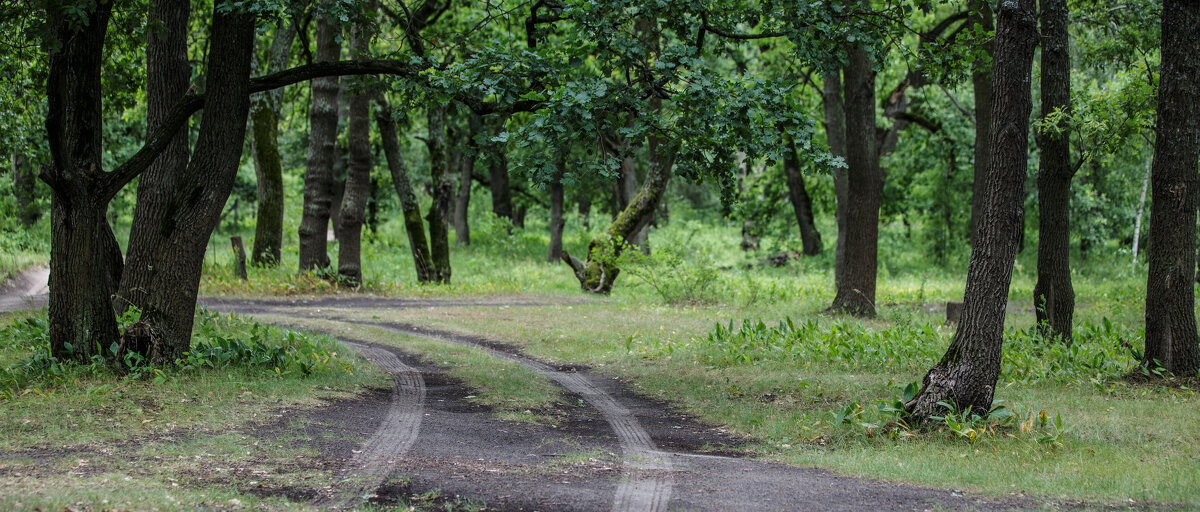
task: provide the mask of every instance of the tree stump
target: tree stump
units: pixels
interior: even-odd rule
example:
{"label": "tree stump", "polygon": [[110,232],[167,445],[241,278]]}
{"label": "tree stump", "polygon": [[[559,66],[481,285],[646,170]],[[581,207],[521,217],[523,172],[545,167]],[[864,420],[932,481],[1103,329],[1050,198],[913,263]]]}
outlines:
{"label": "tree stump", "polygon": [[241,236],[232,236],[230,239],[236,262],[235,263],[238,276],[243,280],[248,280],[246,258],[246,253],[242,238]]}
{"label": "tree stump", "polygon": [[958,323],[961,319],[963,303],[961,302],[948,301],[946,304],[946,321],[949,323]]}

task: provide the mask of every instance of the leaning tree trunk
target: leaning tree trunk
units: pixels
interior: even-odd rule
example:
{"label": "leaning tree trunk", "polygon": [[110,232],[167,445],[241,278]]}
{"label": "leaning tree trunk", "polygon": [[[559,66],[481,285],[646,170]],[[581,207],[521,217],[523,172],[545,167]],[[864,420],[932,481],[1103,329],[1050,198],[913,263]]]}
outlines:
{"label": "leaning tree trunk", "polygon": [[845,216],[844,271],[831,309],[859,316],[873,316],[875,312],[875,296],[877,265],[879,212],[882,189],[882,176],[876,151],[875,72],[871,69],[872,63],[865,50],[856,48],[849,51],[849,62],[844,71],[845,81],[845,121],[847,141],[855,141],[846,147],[847,173],[847,196]]}
{"label": "leaning tree trunk", "polygon": [[426,217],[429,229],[431,255],[434,281],[444,284],[450,284],[451,272],[449,256],[448,227],[446,220],[442,213],[447,210],[446,205],[450,200],[452,184],[446,175],[448,157],[446,143],[446,105],[431,103],[428,108],[428,137],[425,141],[430,155],[432,193],[433,201]]}
{"label": "leaning tree trunk", "polygon": [[468,119],[469,126],[466,140],[462,142],[466,149],[461,156],[458,167],[459,175],[459,182],[454,203],[453,221],[456,237],[456,246],[470,246],[469,209],[473,174],[478,152],[478,148],[475,139],[479,132],[480,122],[478,115],[469,114]]}
{"label": "leaning tree trunk", "polygon": [[[618,178],[614,185],[614,197],[615,201],[614,208],[616,214],[613,219],[630,204],[639,192],[635,161],[634,157],[631,153],[630,142],[622,136],[621,141],[618,145],[610,145],[608,150],[612,157],[618,159],[619,165],[619,171]],[[645,247],[647,235],[645,228],[631,235],[628,241],[633,244],[641,247]],[[631,129],[633,125],[632,120],[625,125]]]}
{"label": "leaning tree trunk", "polygon": [[796,217],[801,235],[803,253],[809,256],[819,254],[822,249],[820,234],[816,228],[812,208],[812,201],[806,190],[803,173],[798,157],[794,141],[789,138],[786,142],[786,147],[784,153],[784,170],[786,175],[790,201]]}
{"label": "leaning tree trunk", "polygon": [[418,281],[423,284],[434,281],[433,265],[418,204],[410,182],[398,142],[398,136],[390,107],[386,100],[381,96],[377,96],[379,108],[376,113],[376,120],[384,152],[400,204]]}
{"label": "leaning tree trunk", "polygon": [[[252,133],[252,152],[256,175],[258,202],[255,236],[250,261],[255,265],[272,267],[279,264],[281,256],[284,204],[284,196],[281,159],[278,142],[278,123],[282,100],[282,88],[253,95],[250,114]],[[270,74],[279,72],[286,68],[291,45],[297,29],[297,19],[278,24],[270,47],[266,73]]]}
{"label": "leaning tree trunk", "polygon": [[[338,275],[353,287],[362,283],[361,249],[361,236],[370,190],[370,177],[373,161],[370,145],[370,94],[359,86],[349,99],[348,128],[347,136],[349,156],[343,199],[340,205]],[[369,53],[369,36],[363,26],[358,26],[351,35],[352,52],[356,57]]]}
{"label": "leaning tree trunk", "polygon": [[547,261],[552,263],[562,258],[562,240],[564,225],[563,213],[564,201],[563,176],[565,163],[561,158],[557,164],[557,169],[549,185],[549,190],[551,202],[549,226],[550,232],[550,242],[548,252]]}
{"label": "leaning tree trunk", "polygon": [[[978,236],[979,220],[984,213],[987,180],[986,173],[990,166],[991,145],[992,139],[990,131],[992,127],[990,120],[993,93],[991,75],[992,66],[989,61],[993,53],[993,43],[987,42],[981,48],[989,59],[977,59],[972,65],[972,80],[974,96],[976,138],[974,149],[974,175],[972,189],[971,212],[969,224],[969,239],[973,246]],[[989,2],[982,0],[971,0],[969,7],[971,11],[967,23],[973,26],[978,25],[982,30],[989,31],[993,29],[993,16]]]}
{"label": "leaning tree trunk", "polygon": [[109,201],[118,188],[110,185],[102,170],[102,150],[101,72],[104,39],[111,13],[111,5],[106,3],[87,8],[81,24],[51,4],[47,14],[47,32],[51,47],[46,85],[48,109],[45,124],[52,162],[43,171],[41,177],[51,188],[51,245],[49,299],[50,352],[53,357],[86,361],[93,355],[100,353],[117,340],[118,328],[111,301],[122,270],[120,249],[105,216]]}
{"label": "leaning tree trunk", "polygon": [[650,165],[644,182],[640,191],[604,232],[589,243],[586,262],[573,257],[564,249],[561,259],[571,267],[585,292],[604,294],[609,294],[621,270],[614,264],[624,245],[631,242],[631,238],[649,225],[665,192],[671,176],[676,152],[678,148],[677,143],[665,144],[656,137],[649,137]]}
{"label": "leaning tree trunk", "polygon": [[[840,70],[823,75],[822,101],[825,120],[824,125],[831,156],[844,158],[846,154],[846,122]],[[845,264],[846,212],[848,208],[847,185],[847,167],[835,167],[833,171],[835,194],[835,216],[837,227],[837,236],[835,244],[835,286],[840,289],[844,277]]]}
{"label": "leaning tree trunk", "polygon": [[1145,347],[1143,365],[1150,368],[1160,367],[1182,376],[1195,377],[1200,366],[1200,352],[1194,308],[1193,272],[1196,267],[1195,241],[1198,185],[1197,166],[1200,154],[1200,33],[1196,29],[1200,24],[1200,3],[1188,0],[1164,0],[1162,18],[1162,67],[1156,128],[1155,153],[1152,166],[1149,267],[1146,303]]}
{"label": "leaning tree trunk", "polygon": [[[1037,323],[1049,335],[1069,343],[1072,338],[1072,320],[1074,309],[1074,294],[1070,272],[1070,186],[1074,171],[1070,161],[1069,144],[1069,128],[1065,126],[1043,127],[1054,131],[1040,133],[1037,139],[1040,150],[1040,167],[1037,180],[1039,207],[1039,231],[1037,279],[1033,292]],[[1046,117],[1057,111],[1070,112],[1070,60],[1068,42],[1068,20],[1066,0],[1041,0],[1041,94],[1042,116]]]}
{"label": "leaning tree trunk", "polygon": [[[333,168],[338,118],[338,106],[339,80],[335,77],[312,79],[311,86],[312,103],[309,114],[310,130],[304,189],[304,202],[301,224],[299,230],[299,267],[301,271],[325,268],[331,264],[326,250],[333,191]],[[322,18],[317,25],[315,62],[338,61],[340,52],[339,31],[336,21]]]}
{"label": "leaning tree trunk", "polygon": [[162,345],[153,358],[157,363],[173,361],[189,349],[200,277],[209,238],[219,223],[222,211],[233,188],[245,139],[249,106],[251,56],[254,44],[254,15],[227,8],[230,0],[218,3],[212,24],[212,40],[207,65],[205,90],[221,93],[205,95],[204,109],[193,156],[181,175],[139,186],[139,196],[150,205],[161,205],[162,210],[143,209],[144,217],[135,216],[126,271],[121,282],[120,298],[142,311],[141,319],[162,336]]}
{"label": "leaning tree trunk", "polygon": [[920,391],[905,407],[913,422],[923,423],[944,410],[943,403],[951,404],[959,410],[970,409],[982,415],[990,409],[1000,368],[1005,312],[1023,217],[1024,184],[1027,167],[1029,118],[1032,108],[1030,84],[1032,59],[1038,39],[1034,0],[1000,3],[993,65],[992,90],[997,92],[991,114],[993,140],[986,186],[987,194],[977,242],[972,249],[960,325],[945,355],[924,377]]}

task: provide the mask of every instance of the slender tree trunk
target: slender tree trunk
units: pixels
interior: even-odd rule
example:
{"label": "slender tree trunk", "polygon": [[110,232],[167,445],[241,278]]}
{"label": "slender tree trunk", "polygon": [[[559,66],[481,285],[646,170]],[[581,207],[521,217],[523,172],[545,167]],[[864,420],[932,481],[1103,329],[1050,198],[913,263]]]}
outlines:
{"label": "slender tree trunk", "polygon": [[[835,157],[846,157],[846,121],[842,88],[841,71],[834,71],[823,76],[822,97],[827,141],[831,154]],[[835,287],[841,288],[845,273],[846,213],[848,206],[847,167],[835,167],[833,171],[836,206],[835,215],[837,227],[837,237],[835,245]]]}
{"label": "slender tree trunk", "polygon": [[131,231],[128,267],[122,279],[120,297],[142,311],[142,320],[162,335],[163,345],[154,359],[159,362],[173,361],[189,349],[200,276],[208,240],[217,226],[235,180],[244,143],[249,109],[250,72],[254,41],[254,15],[223,8],[230,0],[219,2],[212,23],[212,40],[207,67],[205,90],[221,93],[206,95],[194,155],[183,173],[172,182],[158,181],[152,188],[144,183],[139,186],[139,195],[153,205],[164,205],[160,215],[138,218],[135,211],[136,238]]}
{"label": "slender tree trunk", "polygon": [[578,211],[582,224],[583,229],[586,231],[590,229],[590,216],[592,204],[592,198],[590,194],[585,191],[583,191],[578,199]]}
{"label": "slender tree trunk", "polygon": [[[284,200],[281,159],[278,143],[278,121],[282,98],[282,88],[257,94],[252,97],[250,116],[252,133],[252,152],[256,175],[258,202],[255,237],[251,253],[251,262],[255,265],[273,267],[279,264],[281,258]],[[268,75],[281,71],[287,67],[290,50],[297,28],[297,19],[279,23],[271,43],[266,71]]]}
{"label": "slender tree trunk", "polygon": [[433,203],[428,211],[426,219],[429,226],[430,245],[435,281],[444,284],[449,284],[451,277],[451,270],[449,258],[448,225],[442,213],[447,210],[446,205],[452,197],[452,184],[446,175],[448,158],[446,140],[446,105],[431,103],[428,108],[428,135],[426,143],[430,156]]}
{"label": "slender tree trunk", "polygon": [[914,422],[925,422],[944,409],[941,402],[982,414],[990,410],[1000,369],[1005,311],[1023,216],[1024,185],[1027,167],[1029,121],[1032,108],[1030,84],[1032,59],[1038,39],[1034,0],[1019,0],[1000,3],[991,90],[997,91],[991,114],[993,140],[986,186],[987,194],[977,242],[972,248],[960,325],[945,355],[924,377],[920,391],[905,407]]}
{"label": "slender tree trunk", "polygon": [[[972,65],[972,80],[974,95],[976,137],[974,151],[974,174],[972,194],[969,238],[973,246],[978,236],[979,220],[984,213],[983,209],[985,204],[987,178],[985,174],[990,167],[991,144],[992,140],[990,116],[992,111],[992,95],[991,64],[982,60],[976,60]],[[993,27],[993,17],[990,3],[983,0],[970,0],[971,14],[966,23],[973,25],[979,25],[984,31],[991,31]],[[989,42],[983,45],[983,50],[989,58],[993,55],[993,43]]]}
{"label": "slender tree trunk", "polygon": [[[1041,133],[1037,139],[1040,150],[1040,167],[1037,180],[1039,205],[1039,231],[1037,279],[1033,292],[1037,324],[1046,328],[1046,334],[1068,343],[1072,340],[1072,320],[1074,309],[1074,294],[1070,272],[1070,186],[1074,171],[1070,161],[1069,142],[1069,127],[1061,126],[1061,133]],[[1057,111],[1070,112],[1070,60],[1068,42],[1068,20],[1066,0],[1041,0],[1041,101],[1043,118]]]}
{"label": "slender tree trunk", "polygon": [[798,224],[801,235],[803,253],[809,256],[819,254],[822,249],[820,234],[816,228],[812,208],[812,201],[806,190],[803,173],[797,154],[794,141],[790,139],[786,142],[787,146],[784,156],[784,166],[789,192],[789,196]]}
{"label": "slender tree trunk", "polygon": [[1146,171],[1143,181],[1135,222],[1132,246],[1132,257],[1131,270],[1135,270],[1137,261],[1143,216],[1145,208],[1146,198],[1149,185],[1152,168],[1153,157],[1147,160]]}
{"label": "slender tree trunk", "polygon": [[1195,377],[1200,366],[1200,352],[1194,308],[1195,303],[1193,280],[1196,264],[1196,224],[1198,184],[1197,167],[1200,156],[1200,34],[1200,3],[1190,0],[1164,0],[1162,18],[1162,66],[1159,90],[1154,161],[1152,165],[1149,268],[1147,285],[1144,366],[1152,368],[1160,367],[1182,376]]}
{"label": "slender tree trunk", "polygon": [[846,140],[855,142],[846,146],[847,174],[847,198],[845,216],[844,271],[832,306],[833,310],[846,312],[858,316],[873,316],[875,312],[875,296],[878,243],[878,223],[882,189],[882,178],[876,148],[875,72],[871,68],[871,61],[865,50],[855,48],[849,51],[849,62],[845,69],[845,114]]}
{"label": "slender tree trunk", "polygon": [[562,258],[562,240],[564,225],[563,213],[564,203],[564,193],[562,181],[565,161],[560,159],[555,175],[549,185],[551,202],[549,228],[550,232],[550,240],[547,261],[552,263]]}
{"label": "slender tree trunk", "polygon": [[[356,286],[362,283],[361,247],[361,236],[370,190],[370,176],[373,165],[373,157],[370,147],[370,93],[362,90],[350,96],[348,130],[347,134],[349,157],[343,199],[340,205],[340,214],[338,274],[350,285]],[[369,36],[364,28],[359,25],[351,35],[352,52],[357,56],[367,54],[369,50]]]}
{"label": "slender tree trunk", "polygon": [[466,140],[462,141],[467,150],[463,152],[459,166],[459,181],[456,198],[454,202],[454,222],[456,237],[456,246],[470,246],[469,208],[471,195],[472,178],[478,151],[474,139],[478,135],[480,123],[479,116],[470,113],[468,122],[469,126]]}
{"label": "slender tree trunk", "polygon": [[25,226],[29,227],[36,223],[42,214],[35,205],[37,176],[34,167],[26,155],[18,151],[13,152],[13,189],[16,202],[18,220]]}
{"label": "slender tree trunk", "polygon": [[[311,83],[312,104],[309,112],[310,130],[304,190],[304,204],[301,224],[299,230],[299,267],[301,271],[325,268],[331,264],[326,250],[333,191],[333,164],[337,132],[339,79],[335,77],[313,79]],[[320,18],[317,24],[315,62],[338,61],[340,53],[339,30],[335,21]]]}
{"label": "slender tree trunk", "polygon": [[389,104],[382,96],[377,96],[379,108],[376,113],[376,119],[381,141],[400,204],[418,281],[423,284],[434,281],[433,265],[418,204],[412,188],[399,146],[397,132]]}

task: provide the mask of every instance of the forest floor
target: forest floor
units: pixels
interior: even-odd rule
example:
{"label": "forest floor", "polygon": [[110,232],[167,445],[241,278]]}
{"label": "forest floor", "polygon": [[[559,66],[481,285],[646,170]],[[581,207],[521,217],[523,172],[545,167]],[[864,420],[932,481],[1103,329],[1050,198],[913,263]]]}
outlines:
{"label": "forest floor", "polygon": [[[291,299],[203,298],[200,304],[210,310],[252,316],[268,324],[326,333],[339,339],[392,377],[392,388],[373,388],[353,396],[327,399],[318,407],[264,411],[269,420],[245,426],[244,431],[265,446],[302,445],[316,455],[246,473],[199,463],[174,475],[174,479],[234,487],[241,493],[282,499],[314,508],[386,510],[390,509],[505,510],[992,510],[1124,508],[1130,506],[1013,496],[995,496],[839,475],[827,470],[759,459],[752,440],[679,411],[677,406],[645,395],[603,365],[567,364],[529,355],[521,344],[445,324],[446,312],[585,307],[593,301],[581,298],[531,296],[442,299],[406,299],[345,295]],[[75,459],[122,457],[121,450],[0,454],[0,474],[25,471],[28,477],[54,469],[37,461],[65,457]],[[0,311],[44,305],[44,270],[23,274],[0,293]],[[551,397],[524,402],[481,385],[509,371],[518,387],[552,386]],[[474,353],[482,376],[461,373],[462,358],[447,362],[455,350]],[[324,479],[287,479],[269,473],[322,472]],[[413,323],[412,316],[443,319],[443,323]],[[3,461],[11,456],[35,462],[13,466]]]}

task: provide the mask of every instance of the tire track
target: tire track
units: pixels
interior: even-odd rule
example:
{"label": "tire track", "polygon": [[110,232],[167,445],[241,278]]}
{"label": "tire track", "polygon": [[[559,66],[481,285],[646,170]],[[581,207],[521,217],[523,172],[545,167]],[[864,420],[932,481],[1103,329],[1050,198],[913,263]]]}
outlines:
{"label": "tire track", "polygon": [[351,458],[341,472],[341,481],[333,486],[333,495],[315,500],[313,504],[325,508],[349,508],[354,506],[369,493],[380,487],[391,473],[394,463],[406,454],[418,437],[423,415],[423,405],[426,391],[424,381],[419,371],[404,364],[391,351],[345,340],[341,340],[365,358],[391,375],[394,381],[388,413],[373,434]]}

